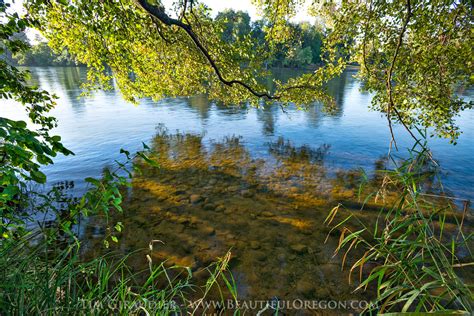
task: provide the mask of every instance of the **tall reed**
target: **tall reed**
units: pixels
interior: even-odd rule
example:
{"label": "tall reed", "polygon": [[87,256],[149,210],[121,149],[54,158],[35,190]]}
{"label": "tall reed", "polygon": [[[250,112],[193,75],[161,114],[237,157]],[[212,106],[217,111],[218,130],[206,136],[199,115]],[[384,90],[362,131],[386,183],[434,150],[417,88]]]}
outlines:
{"label": "tall reed", "polygon": [[[344,261],[355,248],[364,249],[350,268],[350,276],[357,272],[360,282],[356,290],[363,290],[370,286],[376,289],[376,298],[367,309],[365,313],[408,312],[416,313],[427,312],[440,312],[444,315],[460,313],[468,314],[473,312],[471,287],[462,276],[468,274],[472,275],[474,262],[470,247],[472,243],[472,230],[469,226],[469,215],[466,208],[462,213],[447,199],[438,201],[423,194],[423,181],[436,175],[435,164],[428,149],[423,145],[418,144],[410,150],[410,158],[400,161],[392,157],[393,169],[377,171],[382,173],[382,184],[377,192],[360,196],[364,203],[375,198],[381,198],[388,189],[397,193],[397,198],[381,208],[374,226],[370,225],[360,217],[366,212],[364,206],[358,211],[345,210],[342,204],[331,210],[325,222],[333,226],[331,230],[339,230],[341,233],[336,253],[342,252]],[[344,209],[349,215],[341,216]],[[362,186],[358,192],[365,192]]]}
{"label": "tall reed", "polygon": [[[82,315],[87,314],[100,315],[104,314],[135,315],[166,315],[179,313],[200,314],[204,305],[197,305],[196,301],[205,300],[211,289],[225,286],[226,300],[230,298],[236,299],[236,289],[232,279],[228,275],[226,271],[230,257],[229,253],[212,265],[206,268],[208,279],[201,287],[194,283],[193,274],[189,268],[179,266],[165,267],[164,262],[156,263],[152,261],[153,243],[150,243],[150,249],[137,251],[125,256],[114,254],[100,256],[88,261],[80,260],[80,243],[77,239],[62,245],[55,240],[49,240],[41,233],[31,233],[17,240],[3,241],[0,250],[0,315]],[[126,264],[130,256],[146,255],[149,261],[149,268],[136,272]]]}

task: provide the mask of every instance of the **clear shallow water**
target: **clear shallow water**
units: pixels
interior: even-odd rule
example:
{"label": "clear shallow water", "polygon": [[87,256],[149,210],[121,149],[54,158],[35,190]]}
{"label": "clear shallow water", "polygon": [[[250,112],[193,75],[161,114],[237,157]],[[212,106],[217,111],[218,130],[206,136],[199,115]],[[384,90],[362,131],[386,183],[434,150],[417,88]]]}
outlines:
{"label": "clear shallow water", "polygon": [[[361,206],[355,197],[357,176],[351,169],[363,168],[370,172],[387,153],[390,138],[385,117],[367,110],[371,96],[359,91],[360,84],[351,77],[356,72],[347,72],[328,87],[337,100],[338,112],[326,115],[317,104],[304,111],[289,108],[285,114],[276,106],[265,109],[225,107],[207,101],[205,97],[170,99],[156,103],[146,99],[136,106],[124,102],[118,91],[98,92],[87,98],[79,98],[81,81],[85,79],[85,68],[34,68],[31,75],[42,87],[59,95],[58,107],[51,113],[59,120],[57,132],[76,156],[56,157],[54,165],[44,168],[50,185],[63,180],[75,181],[77,193],[85,189],[84,177],[99,177],[102,170],[121,158],[120,149],[139,150],[144,142],[150,145],[161,168],[155,169],[143,166],[143,174],[134,178],[130,192],[123,206],[125,212],[114,216],[113,222],[120,221],[126,226],[115,249],[126,254],[138,249],[147,248],[150,240],[157,239],[165,242],[152,252],[153,261],[190,267],[199,285],[206,281],[200,270],[231,249],[230,269],[236,281],[239,298],[265,300],[275,297],[285,300],[302,299],[335,300],[367,299],[371,292],[353,293],[354,285],[347,285],[347,272],[341,272],[341,256],[332,257],[339,238],[338,233],[329,235],[329,228],[323,224],[329,210],[339,203],[358,211]],[[460,128],[464,131],[455,147],[446,140],[432,139],[431,146],[434,156],[442,165],[445,188],[458,197],[473,199],[474,170],[471,163],[474,141],[474,111],[466,111],[459,119]],[[100,217],[92,217],[80,230],[86,257],[105,252],[102,242],[107,226]],[[0,109],[0,115],[18,119],[25,118],[20,106],[5,102]],[[369,227],[377,217],[379,205],[372,204],[358,215]],[[402,128],[396,126],[395,131],[402,156],[412,141]],[[139,269],[148,266],[144,256],[135,255],[130,258],[132,267]],[[351,265],[356,257],[349,255],[346,262]]]}
{"label": "clear shallow water", "polygon": [[[204,137],[203,142],[208,144],[210,140],[221,140],[226,136],[242,136],[243,143],[254,158],[269,157],[267,144],[282,137],[296,146],[307,145],[314,149],[324,144],[331,146],[325,160],[326,167],[332,170],[362,167],[369,171],[373,169],[376,160],[386,155],[390,138],[386,120],[379,113],[368,111],[371,96],[359,90],[361,84],[353,78],[355,71],[349,71],[330,85],[330,91],[336,98],[338,109],[335,114],[325,114],[317,104],[304,111],[289,108],[285,114],[276,106],[266,109],[223,107],[207,101],[205,97],[170,99],[160,101],[142,100],[138,107],[123,101],[118,91],[97,92],[89,97],[80,98],[80,83],[85,80],[86,70],[82,68],[31,68],[32,78],[43,88],[56,94],[59,98],[57,108],[52,111],[52,115],[58,118],[59,124],[56,133],[61,135],[66,146],[74,152],[76,156],[56,157],[55,164],[44,168],[50,184],[63,180],[74,180],[79,191],[84,189],[83,178],[91,176],[99,176],[105,166],[113,164],[114,160],[120,158],[119,149],[123,148],[131,151],[141,149],[141,142],[149,142],[155,134],[158,124],[163,124],[170,131],[202,133]],[[435,158],[441,163],[445,189],[460,198],[474,199],[474,170],[472,163],[474,152],[474,111],[465,111],[457,121],[463,133],[455,146],[443,139],[431,139],[430,144]],[[11,103],[5,103],[0,109],[0,115],[15,118],[25,118],[21,108]],[[405,148],[411,144],[411,139],[401,127],[396,127],[395,131],[401,155],[407,154]],[[464,92],[467,97],[472,97],[472,90]],[[279,75],[288,76],[291,71]]]}

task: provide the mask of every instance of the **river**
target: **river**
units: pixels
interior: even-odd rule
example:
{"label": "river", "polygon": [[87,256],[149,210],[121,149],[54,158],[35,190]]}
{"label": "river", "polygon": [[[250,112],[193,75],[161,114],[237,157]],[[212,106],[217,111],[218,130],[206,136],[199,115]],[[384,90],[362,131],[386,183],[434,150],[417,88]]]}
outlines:
{"label": "river", "polygon": [[[86,78],[85,68],[51,68],[31,68],[32,80],[59,97],[58,105],[51,113],[60,123],[54,132],[62,136],[64,144],[76,155],[55,158],[54,164],[44,168],[49,185],[65,180],[76,183],[72,194],[78,194],[87,189],[84,177],[99,177],[104,168],[121,159],[120,148],[130,151],[140,150],[143,142],[151,146],[161,167],[159,171],[145,168],[145,173],[134,180],[130,195],[124,205],[125,213],[117,217],[126,225],[119,249],[126,254],[138,248],[146,248],[150,240],[159,239],[166,243],[153,254],[156,260],[168,259],[172,263],[201,268],[231,248],[234,257],[231,266],[241,297],[267,299],[275,296],[282,298],[352,299],[361,297],[351,293],[345,273],[340,273],[339,258],[331,259],[338,238],[332,238],[324,245],[329,229],[322,224],[331,207],[343,201],[357,206],[356,188],[362,169],[370,178],[375,168],[380,168],[387,154],[390,138],[386,120],[381,114],[368,109],[372,96],[360,90],[361,84],[354,77],[356,70],[348,71],[329,84],[329,91],[336,99],[337,109],[329,114],[317,102],[303,111],[289,106],[284,113],[277,105],[262,109],[240,106],[225,106],[210,101],[204,96],[186,98],[166,99],[156,102],[146,99],[135,105],[125,102],[117,90],[93,92],[91,96],[81,97],[80,85]],[[474,141],[474,110],[464,111],[457,121],[462,132],[456,146],[443,139],[431,138],[429,142],[434,157],[440,164],[444,190],[455,197],[473,200],[474,170],[472,164]],[[104,229],[101,220],[92,220],[84,231],[90,250],[99,251]],[[406,156],[412,140],[401,126],[394,127],[399,149],[395,155]],[[25,118],[21,106],[8,101],[0,109],[0,115],[16,119]],[[467,98],[472,98],[473,90],[462,91]],[[145,264],[140,256],[135,265]],[[288,71],[280,75],[289,76],[292,72]]]}

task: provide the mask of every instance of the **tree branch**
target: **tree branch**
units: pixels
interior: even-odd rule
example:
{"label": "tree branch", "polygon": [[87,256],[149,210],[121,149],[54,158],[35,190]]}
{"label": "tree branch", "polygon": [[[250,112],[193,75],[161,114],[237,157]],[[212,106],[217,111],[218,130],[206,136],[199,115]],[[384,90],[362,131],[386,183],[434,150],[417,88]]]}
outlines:
{"label": "tree branch", "polygon": [[362,48],[363,50],[363,59],[364,67],[369,75],[370,75],[371,71],[369,69],[367,62],[367,55],[366,51],[367,41],[367,36],[369,25],[371,18],[373,10],[372,9],[373,1],[370,1],[368,18],[365,24],[363,42]]}
{"label": "tree branch", "polygon": [[164,12],[164,8],[151,4],[146,0],[137,0],[138,3],[144,10],[167,26],[176,26],[184,30],[192,40],[200,51],[208,61],[220,81],[227,86],[239,85],[243,87],[256,97],[263,98],[270,100],[276,100],[280,98],[279,96],[272,95],[266,92],[259,92],[243,81],[234,79],[230,80],[225,79],[215,61],[210,54],[205,48],[197,36],[192,29],[191,25],[184,23],[180,20],[172,18]]}
{"label": "tree branch", "polygon": [[387,110],[387,117],[390,131],[392,138],[391,143],[392,145],[392,141],[397,149],[397,147],[392,127],[391,117],[391,110],[393,109],[397,116],[399,120],[410,134],[417,142],[419,141],[403,120],[400,113],[396,108],[394,104],[392,90],[392,79],[393,71],[401,46],[403,42],[403,38],[407,28],[409,22],[412,16],[412,11],[411,4],[410,0],[407,0],[406,5],[407,12],[405,20],[403,24],[402,29],[399,35],[394,55],[388,71],[387,79],[386,84],[387,89],[389,98],[389,102]]}

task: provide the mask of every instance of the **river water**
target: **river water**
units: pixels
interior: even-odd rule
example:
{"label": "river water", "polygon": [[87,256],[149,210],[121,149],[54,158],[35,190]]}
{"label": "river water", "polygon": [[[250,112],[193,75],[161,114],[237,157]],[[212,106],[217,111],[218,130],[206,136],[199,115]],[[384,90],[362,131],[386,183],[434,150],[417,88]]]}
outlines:
{"label": "river water", "polygon": [[[348,71],[330,85],[331,94],[336,98],[337,112],[329,114],[323,112],[318,104],[305,111],[289,108],[285,114],[276,106],[265,109],[234,107],[224,107],[207,101],[206,97],[167,99],[157,102],[143,99],[138,107],[123,101],[118,91],[97,92],[90,97],[81,97],[80,83],[85,81],[86,72],[85,68],[63,67],[38,68],[31,68],[33,80],[46,90],[54,92],[59,98],[58,107],[51,114],[60,120],[56,132],[63,137],[64,143],[74,152],[75,156],[57,158],[54,165],[45,168],[50,183],[68,179],[75,181],[78,189],[83,188],[83,179],[88,176],[98,176],[104,167],[120,157],[119,150],[123,148],[131,151],[140,149],[142,142],[149,142],[156,133],[156,127],[163,123],[169,131],[180,131],[204,134],[204,141],[221,140],[227,136],[241,136],[246,147],[254,157],[267,157],[267,143],[282,137],[296,146],[307,145],[315,149],[324,144],[331,146],[324,165],[336,169],[364,168],[373,169],[374,161],[386,155],[390,138],[386,120],[378,113],[369,111],[370,95],[360,91],[360,83],[353,78],[355,71]],[[474,199],[474,171],[472,160],[474,152],[474,110],[463,112],[457,121],[463,133],[455,146],[444,139],[430,139],[430,146],[436,159],[440,162],[443,173],[443,183],[446,190],[461,198]],[[411,146],[411,139],[401,127],[395,127],[395,134],[400,145],[400,155],[406,155],[405,147]],[[0,110],[1,115],[16,118],[24,118],[21,108],[7,102]],[[472,99],[473,91],[468,90],[463,93]],[[288,76],[293,73],[288,71],[282,76]]]}
{"label": "river water", "polygon": [[[356,185],[362,169],[371,177],[373,170],[383,165],[390,139],[386,119],[378,113],[367,110],[372,96],[360,90],[360,82],[353,78],[357,71],[348,71],[329,84],[329,91],[336,98],[337,110],[327,114],[318,103],[303,111],[290,107],[284,112],[277,106],[260,109],[244,107],[226,107],[208,100],[205,96],[161,100],[157,102],[142,100],[138,106],[124,102],[117,90],[96,92],[87,97],[81,97],[80,83],[85,81],[85,68],[57,68],[31,68],[32,80],[59,97],[58,105],[52,112],[60,124],[54,132],[62,136],[64,143],[76,155],[67,157],[57,157],[54,164],[44,168],[50,185],[63,180],[74,181],[76,194],[86,190],[85,177],[98,177],[104,169],[122,156],[119,152],[121,148],[131,151],[140,150],[144,141],[152,148],[161,169],[144,168],[144,173],[135,179],[129,197],[124,205],[125,213],[117,217],[125,224],[119,248],[125,253],[147,247],[149,240],[158,239],[166,243],[152,255],[155,260],[168,259],[170,263],[189,266],[196,270],[208,264],[231,249],[233,257],[231,267],[241,298],[269,299],[274,296],[281,298],[342,299],[349,300],[364,297],[351,293],[353,286],[347,286],[347,275],[340,272],[340,257],[330,258],[337,243],[336,237],[325,240],[330,229],[322,224],[331,207],[342,201],[357,209]],[[465,111],[457,120],[463,133],[455,146],[443,139],[429,139],[434,158],[441,164],[444,190],[457,198],[474,199],[474,169],[472,165],[474,139],[474,111]],[[105,225],[99,219],[91,221],[84,232],[92,251],[99,251]],[[394,129],[400,151],[397,155],[405,157],[412,140],[403,128],[396,125]],[[21,107],[13,103],[7,103],[0,108],[0,115],[18,119],[24,118]],[[461,92],[467,97],[473,97],[472,89]],[[291,76],[292,72],[287,71],[276,75]],[[142,257],[135,264],[145,264]]]}

